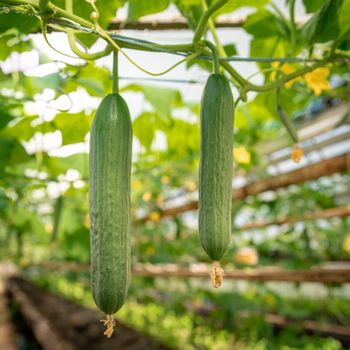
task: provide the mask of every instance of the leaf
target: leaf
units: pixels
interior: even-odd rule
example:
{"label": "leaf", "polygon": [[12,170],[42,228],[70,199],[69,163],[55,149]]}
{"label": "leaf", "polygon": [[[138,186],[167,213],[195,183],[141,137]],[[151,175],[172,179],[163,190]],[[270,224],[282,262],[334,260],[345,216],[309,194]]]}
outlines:
{"label": "leaf", "polygon": [[323,5],[324,1],[325,0],[303,0],[303,3],[307,13],[315,12],[316,11]]}
{"label": "leaf", "polygon": [[13,117],[5,111],[0,110],[0,130],[6,127],[8,123],[12,120],[13,120]]}
{"label": "leaf", "polygon": [[169,0],[129,0],[128,5],[128,21],[135,20],[140,17],[151,14],[163,11],[164,10],[169,6]]}
{"label": "leaf", "polygon": [[301,33],[305,40],[307,44],[311,45],[318,42],[326,42],[335,39],[338,35],[340,31],[339,22],[339,12],[342,4],[342,0],[325,0],[324,5],[302,26]]}
{"label": "leaf", "polygon": [[194,31],[196,27],[203,12],[200,5],[200,0],[175,0],[175,3],[181,14],[187,19],[189,28],[193,30]]}
{"label": "leaf", "polygon": [[175,119],[172,125],[165,125],[162,129],[165,133],[167,138],[168,150],[168,154],[175,154],[179,157],[188,157],[194,154],[198,155],[199,149],[199,131],[198,124],[191,124],[184,121]]}
{"label": "leaf", "polygon": [[88,115],[82,112],[73,114],[71,113],[60,113],[56,115],[54,121],[53,119],[53,124],[61,131],[62,135],[62,142],[65,146],[65,144],[72,144],[84,141],[86,135],[90,129],[91,124],[92,120],[92,114]]}
{"label": "leaf", "polygon": [[276,17],[270,12],[266,10],[260,10],[250,15],[249,15],[244,23],[243,27],[248,33],[252,35],[256,38],[264,38],[279,35],[279,30],[276,23]]}
{"label": "leaf", "polygon": [[25,39],[19,35],[19,33],[14,29],[5,32],[4,34],[0,35],[0,45],[1,49],[0,54],[0,60],[4,61],[5,60],[10,56],[12,52],[24,52],[29,51],[33,48],[31,40]]}
{"label": "leaf", "polygon": [[9,138],[0,138],[0,163],[1,165],[0,172],[2,172],[7,164],[9,166],[24,162],[30,159],[30,157],[25,150],[18,140],[14,138]]}
{"label": "leaf", "polygon": [[[203,12],[201,4],[201,0],[175,0],[175,3],[181,13],[188,21],[189,27],[194,31],[196,27]],[[215,18],[221,14],[226,13],[230,13],[236,10],[241,7],[252,7],[261,8],[265,6],[268,2],[268,0],[260,0],[254,1],[248,0],[230,0],[227,4],[214,13],[212,17]],[[210,6],[215,1],[207,1],[207,5]]]}
{"label": "leaf", "polygon": [[35,17],[17,13],[11,13],[0,14],[0,33],[12,28],[16,28],[19,32],[27,34],[35,32],[40,28],[40,20]]}
{"label": "leaf", "polygon": [[156,126],[155,128],[156,115],[154,113],[148,112],[144,112],[135,119],[133,123],[133,131],[134,135],[138,138],[141,144],[149,151],[154,138]]}
{"label": "leaf", "polygon": [[178,90],[166,88],[157,87],[153,86],[143,86],[143,90],[145,97],[152,105],[159,114],[165,119],[169,117],[171,113],[172,108],[180,105],[181,101],[181,96]]}
{"label": "leaf", "polygon": [[53,73],[45,76],[39,77],[31,77],[31,81],[32,85],[34,85],[37,91],[41,91],[45,89],[45,88],[49,88],[54,90],[63,89],[65,80],[63,79],[59,73]]}
{"label": "leaf", "polygon": [[[271,37],[267,38],[255,38],[251,41],[250,48],[250,57],[284,57],[286,54],[286,48],[287,46],[284,40],[282,40],[277,37]],[[256,64],[262,69],[271,67],[269,63],[262,63],[260,62]]]}
{"label": "leaf", "polygon": [[32,122],[38,118],[37,116],[28,116],[30,117],[25,117],[20,119],[12,126],[4,130],[4,132],[6,136],[10,136],[18,138],[19,140],[28,141],[29,141],[31,137],[33,137],[37,129],[32,126]]}
{"label": "leaf", "polygon": [[72,70],[73,75],[67,82],[65,88],[65,92],[71,92],[76,90],[81,86],[85,88],[90,95],[99,97],[106,95],[110,91],[112,83],[111,78],[111,74],[109,70],[105,67],[100,67],[90,61],[89,63],[81,67],[74,67]]}
{"label": "leaf", "polygon": [[238,54],[236,53],[238,53],[235,45],[233,44],[228,44],[224,46],[224,49],[228,57],[233,56]]}
{"label": "leaf", "polygon": [[88,153],[79,153],[66,157],[51,157],[44,153],[43,163],[47,169],[49,175],[55,177],[59,175],[67,172],[67,170],[71,168],[76,170],[80,173],[81,177],[86,178],[88,175]]}
{"label": "leaf", "polygon": [[350,26],[350,0],[344,0],[341,8],[339,16],[339,20],[340,34],[342,34],[349,30]]}
{"label": "leaf", "polygon": [[227,4],[214,13],[213,17],[215,18],[221,14],[225,13],[229,13],[233,12],[239,8],[244,7],[248,7],[261,8],[265,6],[269,1],[270,0],[258,0],[254,1],[248,0],[229,0]]}
{"label": "leaf", "polygon": [[183,106],[183,103],[181,95],[179,91],[174,89],[148,85],[144,85],[130,84],[122,89],[121,91],[129,91],[142,92],[149,103],[153,106],[155,110],[164,120],[168,119],[171,114],[171,110],[175,107],[179,107]]}

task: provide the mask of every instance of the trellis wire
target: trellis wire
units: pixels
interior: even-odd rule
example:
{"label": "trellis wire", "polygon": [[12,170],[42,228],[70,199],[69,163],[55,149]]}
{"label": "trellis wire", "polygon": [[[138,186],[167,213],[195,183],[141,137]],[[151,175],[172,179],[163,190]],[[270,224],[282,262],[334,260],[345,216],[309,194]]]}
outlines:
{"label": "trellis wire", "polygon": [[190,79],[192,80],[180,79],[165,79],[161,78],[143,77],[135,77],[123,76],[118,78],[121,80],[140,81],[148,81],[166,83],[176,83],[195,84],[203,84],[206,82],[203,80],[196,80]]}

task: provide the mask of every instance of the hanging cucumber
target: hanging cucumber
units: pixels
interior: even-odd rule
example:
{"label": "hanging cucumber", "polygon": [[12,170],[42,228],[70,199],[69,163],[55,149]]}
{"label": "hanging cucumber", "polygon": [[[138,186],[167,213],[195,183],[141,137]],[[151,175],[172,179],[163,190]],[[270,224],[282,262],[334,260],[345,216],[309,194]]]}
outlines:
{"label": "hanging cucumber", "polygon": [[92,124],[90,140],[90,186],[91,258],[92,290],[94,300],[99,309],[107,315],[107,319],[103,321],[107,327],[105,335],[111,337],[115,323],[111,315],[118,311],[124,303],[127,295],[130,277],[131,252],[130,241],[130,187],[132,140],[132,123],[127,105],[123,98],[117,93],[116,60],[115,58],[114,73],[114,92],[104,97],[97,110]]}
{"label": "hanging cucumber", "polygon": [[200,133],[201,137],[200,146],[199,191],[199,231],[201,243],[208,256],[214,261],[211,277],[215,289],[221,285],[223,273],[219,262],[228,249],[231,239],[231,212],[233,157],[232,153],[233,143],[233,133],[234,101],[228,80],[222,74],[216,73],[209,77],[204,89],[201,102],[200,125]]}

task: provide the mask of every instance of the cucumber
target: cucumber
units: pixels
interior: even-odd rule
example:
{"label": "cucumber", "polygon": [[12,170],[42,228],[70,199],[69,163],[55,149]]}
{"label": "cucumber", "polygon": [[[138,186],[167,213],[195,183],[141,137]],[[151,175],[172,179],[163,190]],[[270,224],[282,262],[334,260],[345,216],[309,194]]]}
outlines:
{"label": "cucumber", "polygon": [[[223,75],[219,74],[212,74],[208,79],[204,89],[201,102],[200,125],[200,157],[199,180],[199,228],[200,240],[203,248],[209,257],[215,262],[219,261],[227,251],[231,241],[231,211],[232,191],[233,157],[232,151],[233,143],[234,102],[229,83]],[[213,269],[220,270],[217,262]]]}
{"label": "cucumber", "polygon": [[[130,278],[131,253],[130,238],[130,186],[132,143],[132,124],[127,104],[119,94],[114,93],[106,96],[99,105],[92,124],[90,139],[90,157],[89,161],[90,175],[90,219],[91,227],[90,231],[91,245],[91,267],[92,291],[94,300],[99,309],[107,315],[113,314],[121,308],[127,296]],[[107,316],[107,320],[112,318]]]}

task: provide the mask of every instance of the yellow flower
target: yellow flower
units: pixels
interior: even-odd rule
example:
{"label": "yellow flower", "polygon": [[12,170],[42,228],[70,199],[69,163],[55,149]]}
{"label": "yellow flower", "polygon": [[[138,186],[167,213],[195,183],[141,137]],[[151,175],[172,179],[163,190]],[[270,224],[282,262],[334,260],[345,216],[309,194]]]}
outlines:
{"label": "yellow flower", "polygon": [[148,191],[144,193],[142,199],[143,197],[143,201],[147,202],[151,200],[152,196],[152,193]]}
{"label": "yellow flower", "polygon": [[318,68],[304,75],[306,82],[310,89],[313,90],[314,94],[318,96],[319,95],[324,91],[330,90],[331,88],[328,80],[327,79],[330,73],[330,72],[329,68],[325,67],[321,67],[323,68]]}
{"label": "yellow flower", "polygon": [[162,184],[166,185],[170,183],[170,177],[168,176],[162,176],[161,181]]}
{"label": "yellow flower", "polygon": [[190,192],[192,192],[196,190],[197,189],[197,185],[196,182],[192,181],[193,180],[189,180],[185,182],[184,187]]}
{"label": "yellow flower", "polygon": [[158,207],[162,207],[164,204],[164,196],[161,194],[160,193],[156,200],[157,205]]}
{"label": "yellow flower", "polygon": [[[296,68],[291,65],[287,63],[285,63],[280,66],[280,63],[278,62],[272,62],[272,64],[271,64],[273,68],[280,69],[283,74],[287,75],[292,73],[296,71]],[[300,77],[297,77],[286,82],[284,85],[286,88],[290,88],[296,81],[300,80]],[[270,77],[272,81],[276,79],[276,71],[272,72]]]}
{"label": "yellow flower", "polygon": [[153,223],[154,221],[154,223],[159,221],[161,216],[159,212],[153,212],[150,214],[150,218]]}
{"label": "yellow flower", "polygon": [[251,155],[244,146],[239,146],[241,147],[236,148],[233,150],[233,154],[234,158],[237,163],[248,164],[250,163],[251,159]]}
{"label": "yellow flower", "polygon": [[142,184],[141,181],[136,179],[137,180],[133,180],[132,183],[132,188],[136,190],[140,189],[142,188]]}
{"label": "yellow flower", "polygon": [[297,145],[299,144],[295,144],[293,147],[292,153],[291,154],[291,158],[295,163],[299,163],[301,159],[302,158],[304,153],[302,149]]}

